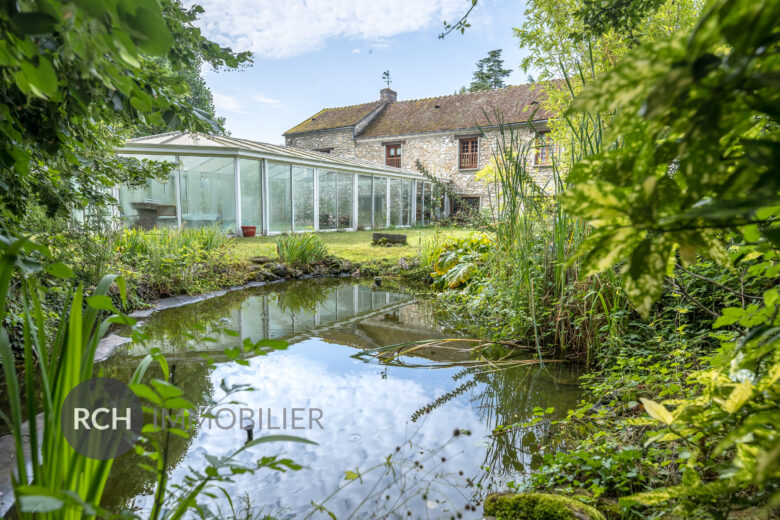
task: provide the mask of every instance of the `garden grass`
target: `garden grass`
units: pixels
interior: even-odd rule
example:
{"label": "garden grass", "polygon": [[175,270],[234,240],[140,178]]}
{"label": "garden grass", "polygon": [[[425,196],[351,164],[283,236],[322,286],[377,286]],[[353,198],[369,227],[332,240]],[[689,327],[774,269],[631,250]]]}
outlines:
{"label": "garden grass", "polygon": [[[425,228],[384,229],[379,231],[383,232],[404,234],[408,236],[407,245],[394,247],[371,246],[373,231],[337,232],[322,232],[318,234],[327,246],[330,254],[354,262],[377,261],[386,261],[397,262],[401,257],[416,258],[422,244],[433,238],[437,230],[441,237],[463,237],[473,232],[473,229],[449,227],[429,227]],[[257,256],[277,257],[275,236],[241,238],[235,239],[234,246],[237,257],[241,259]]]}

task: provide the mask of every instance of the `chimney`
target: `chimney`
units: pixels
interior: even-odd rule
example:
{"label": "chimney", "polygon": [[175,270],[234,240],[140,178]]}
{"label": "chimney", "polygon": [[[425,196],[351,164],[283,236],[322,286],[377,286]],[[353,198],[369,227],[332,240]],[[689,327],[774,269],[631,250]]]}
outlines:
{"label": "chimney", "polygon": [[389,88],[385,88],[380,91],[380,101],[387,102],[396,102],[397,98],[397,92],[396,92]]}

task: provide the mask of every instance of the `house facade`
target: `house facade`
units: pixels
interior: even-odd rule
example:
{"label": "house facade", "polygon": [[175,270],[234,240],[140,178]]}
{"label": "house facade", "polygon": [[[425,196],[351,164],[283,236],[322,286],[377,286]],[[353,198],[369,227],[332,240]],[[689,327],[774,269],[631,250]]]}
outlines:
{"label": "house facade", "polygon": [[546,138],[548,114],[539,106],[543,93],[534,84],[415,100],[398,101],[396,92],[388,88],[381,90],[379,100],[358,105],[324,109],[284,133],[286,146],[364,160],[416,171],[418,162],[431,174],[450,185],[453,193],[472,207],[481,208],[489,201],[489,188],[474,175],[491,162],[500,140],[500,126],[511,127],[516,136],[525,141],[536,139],[534,155],[529,162],[534,165],[534,175],[542,186],[551,176],[552,147]]}

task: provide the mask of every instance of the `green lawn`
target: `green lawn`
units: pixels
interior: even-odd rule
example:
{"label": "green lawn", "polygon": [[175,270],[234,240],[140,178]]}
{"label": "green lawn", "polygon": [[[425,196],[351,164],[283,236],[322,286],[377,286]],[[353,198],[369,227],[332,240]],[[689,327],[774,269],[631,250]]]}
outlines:
{"label": "green lawn", "polygon": [[[387,260],[395,262],[402,257],[417,257],[420,245],[431,239],[438,230],[440,237],[449,236],[459,237],[466,236],[474,230],[469,229],[446,227],[430,228],[424,228],[384,230],[391,233],[405,234],[408,238],[407,246],[395,247],[371,246],[372,231],[340,232],[326,232],[318,234],[327,245],[330,253],[336,256],[352,261]],[[235,248],[239,258],[247,258],[253,256],[262,256],[276,257],[276,236],[263,237],[239,238],[235,241]]]}

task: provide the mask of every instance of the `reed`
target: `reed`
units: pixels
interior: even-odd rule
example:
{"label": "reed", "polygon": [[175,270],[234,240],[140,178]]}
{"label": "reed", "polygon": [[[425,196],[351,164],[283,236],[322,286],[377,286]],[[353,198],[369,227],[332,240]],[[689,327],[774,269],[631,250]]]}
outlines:
{"label": "reed", "polygon": [[[492,224],[490,228],[495,237],[494,255],[490,262],[492,283],[504,305],[528,319],[517,319],[513,325],[516,334],[532,342],[539,356],[553,348],[559,353],[583,356],[590,363],[596,351],[619,337],[629,305],[619,291],[620,281],[618,272],[613,270],[598,276],[580,277],[580,264],[574,253],[590,231],[585,223],[564,211],[561,200],[569,188],[566,177],[569,166],[601,151],[605,145],[605,120],[598,114],[563,115],[568,141],[552,159],[550,179],[543,185],[536,175],[536,169],[532,163],[536,151],[535,144],[539,135],[536,128],[530,122],[523,129],[503,124],[500,114],[496,113],[487,118],[499,129],[494,148],[493,163],[488,174],[482,174],[490,195]],[[565,75],[565,84],[573,100],[576,88]],[[587,82],[586,74],[580,69],[579,82]],[[527,128],[535,135],[527,139]]]}

